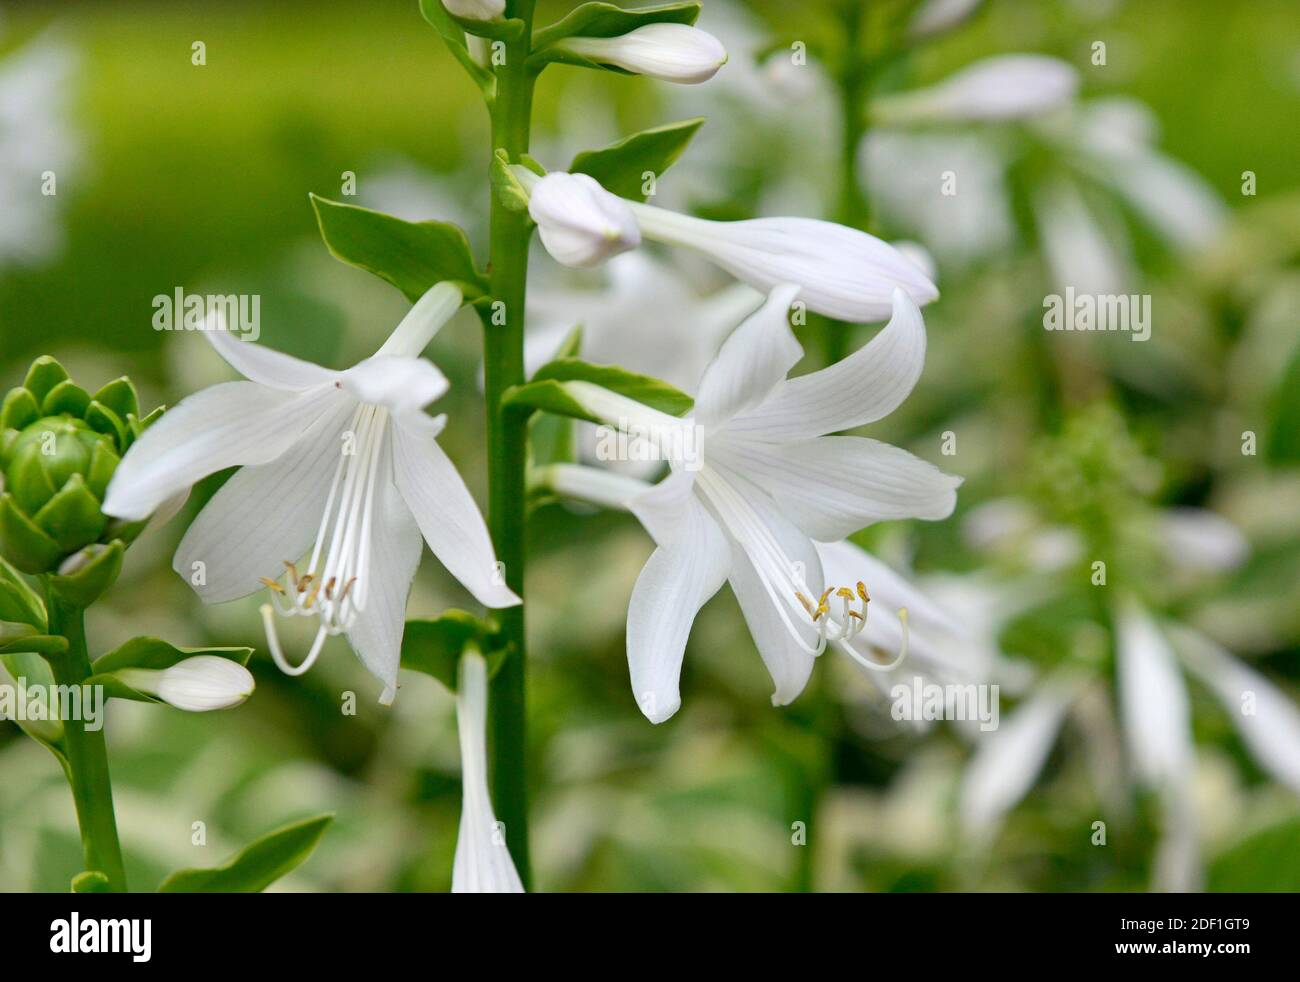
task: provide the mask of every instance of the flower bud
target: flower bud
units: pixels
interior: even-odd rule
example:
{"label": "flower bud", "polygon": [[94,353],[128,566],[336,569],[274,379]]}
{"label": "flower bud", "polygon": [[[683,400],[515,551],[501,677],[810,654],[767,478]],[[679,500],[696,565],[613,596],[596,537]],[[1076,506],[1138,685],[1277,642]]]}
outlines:
{"label": "flower bud", "polygon": [[595,266],[620,253],[638,247],[641,238],[637,222],[625,201],[602,188],[600,184],[588,175],[557,172],[540,179],[531,190],[529,213],[536,223],[545,249],[562,265],[581,268]]}
{"label": "flower bud", "polygon": [[558,46],[563,51],[603,65],[611,65],[633,73],[651,76],[660,80],[684,84],[696,84],[710,80],[728,59],[726,50],[716,37],[700,29],[678,23],[652,23],[615,37],[573,37],[564,39]]}
{"label": "flower bud", "polygon": [[487,21],[499,19],[503,16],[505,9],[505,0],[442,0],[444,8],[453,16],[468,20],[479,21]]}
{"label": "flower bud", "polygon": [[214,655],[198,655],[183,660],[165,669],[124,668],[114,673],[120,681],[138,691],[155,697],[177,708],[191,712],[203,712],[235,707],[245,701],[253,692],[255,684],[252,674],[238,661]]}
{"label": "flower bud", "polygon": [[44,356],[34,362],[22,386],[9,390],[0,412],[0,553],[21,571],[35,575],[59,570],[72,556],[97,543],[129,542],[143,529],[143,523],[116,523],[100,511],[104,493],[122,455],[160,411],[140,420],[136,393],[125,377],[111,382],[92,395],[74,384],[56,360]]}

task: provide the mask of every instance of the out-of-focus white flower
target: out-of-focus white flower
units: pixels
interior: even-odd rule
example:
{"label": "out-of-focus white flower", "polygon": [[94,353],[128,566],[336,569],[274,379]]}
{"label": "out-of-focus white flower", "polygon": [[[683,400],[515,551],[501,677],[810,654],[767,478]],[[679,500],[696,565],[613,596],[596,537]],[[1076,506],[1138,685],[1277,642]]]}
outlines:
{"label": "out-of-focus white flower", "polygon": [[974,14],[984,0],[925,0],[915,12],[908,24],[907,33],[911,39],[928,38],[951,30],[959,26]]}
{"label": "out-of-focus white flower", "polygon": [[676,23],[653,23],[637,28],[626,34],[608,38],[588,37],[569,37],[557,43],[556,48],[601,63],[665,81],[684,84],[697,84],[710,80],[727,60],[727,51],[716,37],[698,28]]}
{"label": "out-of-focus white flower", "polygon": [[1185,507],[1162,510],[1160,518],[1160,529],[1170,561],[1176,568],[1188,568],[1203,572],[1223,572],[1238,568],[1249,554],[1249,545],[1242,533],[1228,520],[1208,509]]}
{"label": "out-of-focus white flower", "polygon": [[554,172],[536,182],[530,192],[529,213],[537,224],[542,241],[550,255],[563,265],[580,268],[595,266],[620,253],[637,247],[641,241],[640,229],[627,202],[608,192],[589,175]]}
{"label": "out-of-focus white flower", "polygon": [[505,11],[506,4],[505,0],[442,0],[444,6],[452,15],[469,20],[486,21],[498,19],[502,17]]}
{"label": "out-of-focus white flower", "polygon": [[497,822],[490,799],[486,753],[486,723],[488,684],[486,663],[482,655],[471,651],[461,657],[457,699],[457,720],[462,762],[462,809],[453,868],[452,893],[521,893],[524,889],[507,847],[504,827]]}
{"label": "out-of-focus white flower", "polygon": [[[0,60],[0,215],[0,266],[12,262],[31,265],[46,260],[61,246],[62,234],[59,213],[78,162],[78,142],[70,120],[71,77],[76,66],[76,57],[69,45],[46,35],[28,42]],[[43,193],[43,186],[51,179],[58,194]]]}
{"label": "out-of-focus white flower", "polygon": [[136,668],[121,669],[114,673],[125,684],[141,692],[152,695],[177,708],[191,712],[203,712],[234,707],[245,701],[253,692],[255,684],[252,674],[239,662],[214,655],[197,655],[160,670]]}
{"label": "out-of-focus white flower", "polygon": [[[698,251],[742,281],[766,293],[785,282],[799,285],[801,300],[813,311],[850,322],[869,322],[885,318],[894,311],[893,292],[901,288],[917,306],[936,299],[938,291],[919,269],[890,245],[866,233],[824,221],[790,217],[723,222],[705,220],[618,198],[588,178],[581,193],[610,200],[583,205],[584,213],[617,213],[620,206],[629,208],[645,238]],[[556,172],[540,179],[525,167],[515,166],[511,170],[534,196],[545,182],[562,175]],[[590,242],[595,219],[586,220],[584,237]],[[549,202],[545,211],[557,211]]]}
{"label": "out-of-focus white flower", "polygon": [[878,121],[887,124],[974,121],[1002,121],[1036,116],[1060,107],[1073,98],[1079,83],[1077,71],[1066,62],[1047,56],[1032,54],[1011,54],[982,59],[930,87],[881,97],[873,104],[872,111]]}
{"label": "out-of-focus white flower", "polygon": [[[1074,183],[1064,178],[1059,178],[1037,190],[1033,198],[1034,213],[1044,254],[1053,284],[1060,290],[1070,287],[1080,293],[1096,295],[1126,294],[1134,291],[1134,274],[1128,251],[1128,235],[1118,220],[1100,221],[1095,205],[1089,206]],[[1099,310],[1099,324],[1106,324],[1104,312]]]}
{"label": "out-of-focus white flower", "polygon": [[961,785],[959,809],[965,830],[975,837],[988,837],[997,827],[1003,818],[1025,795],[1036,779],[1057,737],[1066,714],[1079,689],[1078,680],[1063,675],[1044,682],[1016,711],[1003,715],[998,730],[978,736],[975,752],[968,766]]}

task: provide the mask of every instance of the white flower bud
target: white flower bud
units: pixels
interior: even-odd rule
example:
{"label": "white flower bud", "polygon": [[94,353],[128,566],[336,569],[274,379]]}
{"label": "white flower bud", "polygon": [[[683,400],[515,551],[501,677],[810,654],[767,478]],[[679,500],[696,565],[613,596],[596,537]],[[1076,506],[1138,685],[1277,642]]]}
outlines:
{"label": "white flower bud", "polygon": [[1011,120],[1039,115],[1065,104],[1075,95],[1079,81],[1077,71],[1068,63],[1052,57],[1028,54],[1015,54],[984,59],[960,71],[934,86],[879,99],[873,108],[878,120],[887,123],[914,123]]}
{"label": "white flower bud", "polygon": [[138,691],[155,697],[185,711],[200,712],[229,708],[239,705],[253,693],[255,683],[251,673],[237,661],[213,655],[198,655],[183,660],[168,668],[160,670],[134,668],[118,670],[115,674],[122,682]]}
{"label": "white flower bud", "polygon": [[469,20],[486,21],[498,19],[503,16],[505,9],[505,0],[442,0],[444,6],[448,12],[454,16]]}
{"label": "white flower bud", "polygon": [[655,23],[643,26],[623,35],[607,38],[579,37],[567,38],[558,44],[560,49],[592,60],[665,81],[686,84],[696,84],[710,80],[727,60],[727,52],[717,37],[697,28],[677,23]]}
{"label": "white flower bud", "polygon": [[581,268],[597,265],[617,254],[637,247],[641,240],[640,230],[627,202],[608,192],[596,181],[587,175],[555,172],[539,180],[531,190],[529,212],[536,223],[545,249],[562,265]]}

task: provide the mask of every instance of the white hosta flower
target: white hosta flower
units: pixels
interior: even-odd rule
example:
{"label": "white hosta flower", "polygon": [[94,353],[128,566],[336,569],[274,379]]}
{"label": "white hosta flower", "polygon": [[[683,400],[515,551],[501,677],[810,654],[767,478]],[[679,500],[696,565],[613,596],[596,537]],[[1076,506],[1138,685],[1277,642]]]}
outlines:
{"label": "white hosta flower", "polygon": [[499,19],[504,15],[506,4],[505,0],[442,0],[443,5],[448,12],[455,16],[469,20],[486,21]]}
{"label": "white hosta flower", "polygon": [[111,483],[104,504],[105,513],[130,520],[145,517],[171,495],[224,468],[242,466],[200,513],[179,546],[173,566],[208,604],[233,600],[268,586],[281,614],[317,617],[320,626],[306,659],[295,667],[285,659],[277,638],[270,603],[262,608],[271,653],[283,671],[299,675],[313,664],[329,635],[345,634],[367,668],[385,684],[384,702],[394,697],[406,600],[421,552],[421,535],[445,567],[486,607],[504,607],[520,601],[500,580],[486,526],[465,484],[436,441],[446,417],[431,418],[421,410],[447,390],[446,377],[419,355],[440,326],[460,308],[461,293],[449,284],[437,284],[421,298],[374,356],[343,372],[324,368],[216,331],[204,332],[219,353],[248,380],[220,384],[186,398],[162,417],[126,454]]}
{"label": "white hosta flower", "polygon": [[122,682],[139,691],[154,696],[175,707],[190,712],[203,712],[234,707],[245,701],[253,692],[255,684],[252,674],[237,661],[213,655],[198,655],[183,660],[163,670],[134,668],[118,670],[115,674]]}
{"label": "white hosta flower", "polygon": [[605,191],[600,184],[588,175],[555,172],[539,180],[531,190],[529,212],[536,224],[542,241],[550,255],[563,265],[581,268],[595,266],[620,253],[640,246],[641,232],[626,201]]}
{"label": "white hosta flower", "polygon": [[974,14],[984,0],[925,0],[912,16],[907,29],[907,37],[915,39],[928,38],[951,30],[959,26]]}
{"label": "white hosta flower", "polygon": [[628,504],[658,545],[638,579],[629,608],[627,643],[634,696],[649,719],[660,723],[680,707],[678,682],[686,639],[699,608],[728,580],[776,686],[773,704],[786,705],[803,690],[815,657],[831,642],[866,668],[886,668],[850,644],[863,628],[867,596],[863,582],[825,583],[814,540],[834,542],[877,520],[910,517],[939,519],[952,512],[958,480],[900,449],[865,438],[827,435],[883,418],[901,403],[921,374],[926,338],[920,312],[901,289],[894,293],[895,314],[887,327],[857,353],[824,370],[792,380],[785,377],[803,355],[787,320],[799,288],[787,284],[774,289],[766,304],[733,333],[704,374],[693,414],[680,420],[588,383],[566,383],[566,392],[594,416],[653,442],[674,467],[672,475]]}
{"label": "white hosta flower", "polygon": [[982,59],[933,86],[880,98],[872,107],[877,119],[886,123],[903,123],[1012,120],[1036,116],[1065,105],[1074,97],[1079,81],[1077,71],[1066,62],[1047,56],[1031,54],[1011,54]]}
{"label": "white hosta flower", "polygon": [[[700,252],[727,272],[767,294],[782,283],[800,286],[800,300],[815,312],[848,322],[871,322],[887,318],[893,310],[892,295],[899,287],[919,306],[937,298],[937,290],[915,265],[892,246],[864,232],[825,221],[793,217],[764,218],[732,222],[709,221],[618,198],[591,181],[603,196],[628,207],[645,238]],[[541,179],[526,168],[517,165],[511,170],[531,194],[558,174]]]}
{"label": "white hosta flower", "polygon": [[462,762],[462,810],[454,861],[452,891],[486,893],[523,892],[523,887],[506,844],[503,828],[497,823],[490,799],[486,755],[487,670],[484,658],[476,652],[467,652],[461,660],[457,701],[457,720]]}
{"label": "white hosta flower", "polygon": [[557,48],[601,64],[609,65],[665,81],[683,84],[697,84],[710,80],[727,60],[727,52],[719,40],[708,32],[684,24],[668,23],[647,24],[625,34],[609,38],[587,37],[569,37],[557,44]]}

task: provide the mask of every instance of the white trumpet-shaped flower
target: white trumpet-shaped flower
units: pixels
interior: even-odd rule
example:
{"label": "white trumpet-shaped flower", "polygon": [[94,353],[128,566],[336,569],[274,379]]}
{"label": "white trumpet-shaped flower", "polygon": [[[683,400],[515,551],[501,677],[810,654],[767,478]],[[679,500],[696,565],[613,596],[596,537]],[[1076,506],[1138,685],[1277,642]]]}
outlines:
{"label": "white trumpet-shaped flower", "polygon": [[1032,54],[1011,54],[987,58],[972,64],[933,86],[880,98],[873,106],[873,112],[880,122],[897,123],[979,121],[1000,121],[1033,117],[1067,104],[1074,96],[1079,84],[1078,72],[1066,62],[1048,56]]}
{"label": "white trumpet-shaped flower", "polygon": [[640,230],[626,201],[606,191],[589,175],[555,172],[541,179],[532,190],[529,203],[529,214],[537,224],[543,244],[552,257],[565,266],[584,268],[598,265],[618,254],[637,247],[641,241]]}
{"label": "white trumpet-shaped flower", "polygon": [[[710,221],[619,198],[592,182],[601,195],[628,208],[644,238],[697,251],[740,280],[766,293],[781,284],[798,284],[800,300],[817,313],[849,322],[881,321],[893,312],[893,291],[899,287],[919,306],[938,298],[938,290],[919,268],[893,246],[864,232],[824,221],[794,217],[779,217],[730,222]],[[555,172],[543,179],[521,165],[510,168],[526,190],[533,195],[543,182],[558,176]],[[539,219],[544,244],[548,246],[546,225]],[[566,262],[563,253],[556,260]]]}
{"label": "white trumpet-shaped flower", "polygon": [[485,606],[504,607],[520,602],[501,580],[486,526],[465,484],[435,440],[446,422],[421,411],[446,391],[448,381],[432,363],[418,357],[435,332],[461,305],[460,291],[448,284],[437,284],[421,298],[375,355],[345,371],[330,370],[235,338],[225,331],[205,331],[216,350],[248,380],[220,384],[188,397],[162,417],[125,455],[106,494],[104,512],[128,520],[147,516],[165,499],[210,474],[236,465],[242,468],[219,490],[190,527],[176,553],[174,568],[208,604],[234,600],[267,586],[281,614],[316,617],[320,625],[307,657],[295,667],[284,657],[276,632],[271,603],[262,607],[271,653],[283,671],[299,675],[313,664],[329,635],[345,634],[366,667],[385,684],[383,702],[394,697],[406,601],[421,552],[421,535],[445,567]]}
{"label": "white trumpet-shaped flower", "polygon": [[665,81],[683,84],[697,84],[710,80],[727,61],[727,52],[719,40],[707,32],[688,25],[673,23],[652,23],[615,37],[569,37],[558,43],[556,48],[601,64],[612,66]]}
{"label": "white trumpet-shaped flower", "polygon": [[461,658],[457,702],[457,720],[462,762],[462,809],[453,869],[452,892],[496,893],[523,892],[522,884],[507,847],[503,828],[496,821],[489,795],[486,754],[487,666],[482,654],[470,651]]}
{"label": "white trumpet-shaped flower", "polygon": [[455,16],[469,20],[482,21],[487,21],[499,19],[504,15],[506,5],[505,0],[442,0],[443,5],[448,12]]}
{"label": "white trumpet-shaped flower", "polygon": [[901,403],[920,376],[925,350],[924,325],[918,309],[901,289],[894,293],[894,317],[876,338],[853,355],[822,371],[790,380],[785,377],[803,354],[787,321],[798,287],[786,283],[773,290],[765,305],[734,332],[704,374],[692,415],[675,418],[588,383],[566,383],[567,393],[593,415],[654,444],[673,467],[670,477],[626,503],[658,544],[639,577],[628,609],[627,646],[634,696],[653,723],[668,719],[680,705],[678,683],[686,640],[698,609],[728,580],[737,597],[753,637],[775,683],[774,704],[786,705],[804,689],[815,657],[831,642],[868,670],[888,668],[850,643],[863,629],[869,597],[864,581],[826,583],[814,540],[832,543],[877,520],[910,517],[940,519],[951,513],[959,480],[900,449],[867,438],[826,435],[883,418]]}
{"label": "white trumpet-shaped flower", "polygon": [[203,712],[231,708],[244,702],[253,692],[255,684],[252,674],[240,662],[214,655],[196,655],[162,670],[137,668],[121,669],[115,673],[120,680],[134,689],[156,697],[177,708],[191,712]]}

